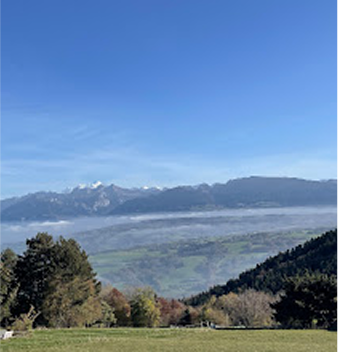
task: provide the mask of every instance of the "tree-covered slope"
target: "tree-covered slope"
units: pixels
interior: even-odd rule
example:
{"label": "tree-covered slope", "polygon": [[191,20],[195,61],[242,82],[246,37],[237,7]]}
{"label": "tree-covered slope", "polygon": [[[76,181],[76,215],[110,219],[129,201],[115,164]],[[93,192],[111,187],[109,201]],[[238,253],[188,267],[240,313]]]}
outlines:
{"label": "tree-covered slope", "polygon": [[253,269],[243,272],[237,279],[228,281],[226,285],[215,286],[208,291],[195,296],[189,299],[188,303],[194,305],[199,305],[204,303],[213,295],[219,296],[231,292],[238,292],[250,288],[267,292],[276,293],[282,289],[285,278],[288,277],[305,274],[306,272],[313,273],[317,272],[329,275],[337,275],[337,230],[333,230],[325,233],[319,237],[308,241],[303,244],[274,256],[259,264]]}

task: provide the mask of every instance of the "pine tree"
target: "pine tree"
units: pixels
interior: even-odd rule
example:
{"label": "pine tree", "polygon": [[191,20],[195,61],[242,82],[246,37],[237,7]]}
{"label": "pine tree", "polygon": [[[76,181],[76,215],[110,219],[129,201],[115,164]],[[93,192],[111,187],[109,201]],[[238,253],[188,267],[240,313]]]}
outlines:
{"label": "pine tree", "polygon": [[75,240],[71,239],[67,240],[61,237],[56,243],[48,233],[38,233],[35,238],[27,240],[27,249],[19,259],[15,269],[16,277],[20,285],[17,296],[17,302],[14,312],[16,316],[26,313],[32,308],[39,314],[34,325],[65,327],[91,325],[102,318],[102,305],[98,296],[100,289],[100,283],[96,281],[94,272],[88,260],[87,254],[83,251]]}
{"label": "pine tree", "polygon": [[276,320],[281,323],[284,327],[301,328],[307,328],[316,327],[327,328],[333,324],[337,319],[337,285],[335,277],[322,274],[307,274],[303,276],[299,276],[288,279],[285,285],[285,292],[279,301],[271,306],[276,310],[275,316]]}
{"label": "pine tree", "polygon": [[[19,257],[15,270],[15,274],[19,284],[16,307],[15,306],[14,312],[16,316],[28,312],[31,308],[33,306],[36,312],[41,312],[43,303],[46,297],[47,289],[53,273],[55,266],[54,260],[55,256],[55,245],[52,237],[46,233],[38,233],[35,237],[26,241],[27,249],[22,256]],[[42,313],[37,318],[36,323],[44,325],[46,320]]]}
{"label": "pine tree", "polygon": [[0,318],[1,326],[7,327],[13,320],[11,313],[11,309],[16,297],[18,286],[17,281],[15,277],[14,270],[18,259],[16,254],[12,250],[8,248],[1,253],[0,268],[0,303],[1,307],[0,314]]}

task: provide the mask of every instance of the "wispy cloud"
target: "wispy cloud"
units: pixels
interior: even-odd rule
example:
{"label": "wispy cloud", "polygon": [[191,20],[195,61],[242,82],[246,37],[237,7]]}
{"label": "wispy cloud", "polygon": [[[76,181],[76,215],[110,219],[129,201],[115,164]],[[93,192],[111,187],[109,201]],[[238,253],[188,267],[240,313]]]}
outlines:
{"label": "wispy cloud", "polygon": [[134,147],[118,148],[107,146],[103,149],[99,149],[84,153],[70,151],[65,157],[49,159],[23,159],[3,160],[2,165],[3,189],[2,198],[15,194],[39,190],[61,190],[79,183],[87,183],[96,180],[100,180],[106,183],[114,183],[124,186],[139,186],[146,185],[173,186],[180,184],[188,184],[224,182],[231,178],[256,175],[302,177],[303,178],[317,179],[336,178],[336,160],[323,152],[304,154],[294,153],[258,156],[254,158],[228,158],[221,159],[213,156],[207,157],[203,155],[182,153],[175,155],[167,155],[159,156],[155,153],[147,154]]}
{"label": "wispy cloud", "polygon": [[[245,142],[245,137],[236,135],[235,141],[227,139],[228,152],[211,149],[197,148],[193,144],[190,149],[180,150],[176,148],[161,148],[144,138],[140,138],[135,129],[121,128],[97,123],[93,120],[70,119],[68,123],[66,119],[58,120],[41,118],[24,122],[21,131],[22,137],[12,141],[7,139],[1,161],[2,189],[2,198],[40,190],[61,190],[82,183],[89,183],[96,180],[128,187],[145,185],[174,186],[180,184],[188,184],[224,182],[231,178],[254,175],[286,176],[319,179],[336,177],[336,157],[329,151],[317,149],[305,152],[291,152],[283,154],[267,150],[261,153],[255,152],[255,157],[248,157],[242,149],[240,153],[236,152],[239,141]],[[226,142],[219,140],[221,146]]]}

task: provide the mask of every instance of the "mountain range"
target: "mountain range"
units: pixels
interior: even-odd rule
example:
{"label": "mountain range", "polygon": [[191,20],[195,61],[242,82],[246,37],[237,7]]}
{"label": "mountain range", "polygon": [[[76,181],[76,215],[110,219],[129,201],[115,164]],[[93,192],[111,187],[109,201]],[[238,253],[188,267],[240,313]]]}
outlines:
{"label": "mountain range", "polygon": [[337,205],[337,180],[315,181],[295,178],[275,177],[252,177],[230,180],[226,184],[219,183],[211,185],[205,184],[194,186],[180,186],[168,189],[150,188],[123,188],[113,185],[105,186],[99,182],[89,186],[80,185],[70,191],[61,193],[51,192],[38,192],[19,197],[6,199],[1,201],[1,221],[43,220],[60,219],[87,216],[103,216],[155,212],[205,210],[228,208],[304,206]]}
{"label": "mountain range", "polygon": [[86,216],[101,216],[108,215],[117,207],[121,204],[132,199],[138,198],[140,199],[161,191],[156,188],[133,188],[131,189],[123,188],[113,185],[105,186],[99,182],[89,186],[79,185],[70,191],[61,193],[51,192],[39,192],[30,194],[20,197],[11,198],[1,201],[1,221],[47,220],[53,220]]}

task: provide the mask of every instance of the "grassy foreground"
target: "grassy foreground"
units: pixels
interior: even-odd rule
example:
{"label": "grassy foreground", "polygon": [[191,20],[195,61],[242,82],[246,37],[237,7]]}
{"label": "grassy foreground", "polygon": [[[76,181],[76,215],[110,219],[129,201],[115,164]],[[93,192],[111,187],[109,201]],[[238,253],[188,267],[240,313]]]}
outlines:
{"label": "grassy foreground", "polygon": [[38,352],[60,352],[71,351],[92,352],[121,351],[126,352],[130,351],[145,352],[153,351],[160,352],[207,352],[219,352],[223,351],[236,352],[283,352],[287,351],[298,352],[337,352],[337,334],[333,332],[314,330],[287,330],[221,331],[202,329],[126,329],[87,329],[47,330],[35,331],[28,336],[15,338],[1,342],[1,352],[17,352],[21,351]]}

